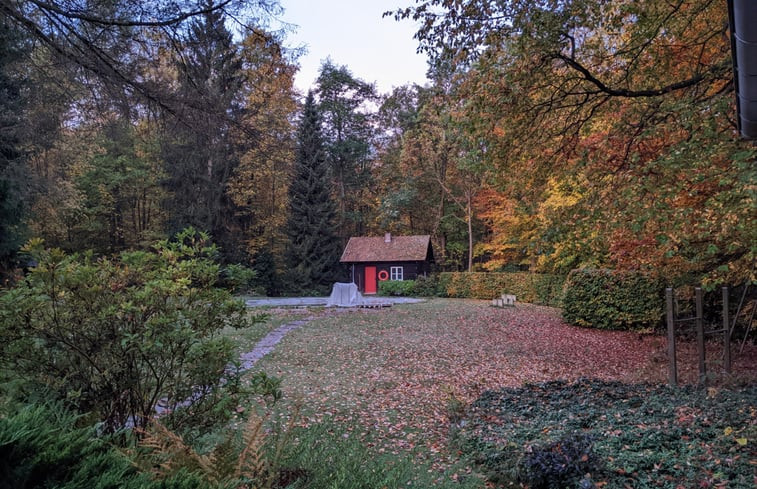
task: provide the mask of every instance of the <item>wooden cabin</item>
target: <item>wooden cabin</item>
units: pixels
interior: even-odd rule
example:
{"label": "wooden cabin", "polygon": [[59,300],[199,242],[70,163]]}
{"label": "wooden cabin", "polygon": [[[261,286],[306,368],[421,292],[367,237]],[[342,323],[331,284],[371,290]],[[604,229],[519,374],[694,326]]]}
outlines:
{"label": "wooden cabin", "polygon": [[378,282],[388,280],[413,280],[419,276],[426,276],[431,270],[431,265],[434,261],[433,252],[429,235],[411,236],[394,236],[387,233],[382,237],[352,237],[346,245],[340,261],[349,267],[352,281],[363,294],[375,294],[378,290]]}

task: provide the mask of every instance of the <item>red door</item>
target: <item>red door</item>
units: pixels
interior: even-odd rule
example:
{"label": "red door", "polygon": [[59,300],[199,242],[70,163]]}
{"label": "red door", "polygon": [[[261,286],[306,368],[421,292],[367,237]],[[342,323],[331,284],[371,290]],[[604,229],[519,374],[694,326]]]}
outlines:
{"label": "red door", "polygon": [[376,266],[365,266],[365,287],[364,294],[376,294],[377,290],[376,271]]}

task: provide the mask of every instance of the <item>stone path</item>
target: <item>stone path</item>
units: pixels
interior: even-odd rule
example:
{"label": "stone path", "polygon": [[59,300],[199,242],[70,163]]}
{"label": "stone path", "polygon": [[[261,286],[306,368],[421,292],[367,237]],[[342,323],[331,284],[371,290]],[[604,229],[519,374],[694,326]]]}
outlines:
{"label": "stone path", "polygon": [[[329,297],[289,297],[287,298],[267,298],[247,299],[245,302],[248,307],[279,307],[318,306],[326,306]],[[365,304],[378,303],[389,303],[394,304],[423,302],[423,299],[410,298],[404,297],[364,297]]]}
{"label": "stone path", "polygon": [[259,360],[272,351],[279,342],[290,332],[297,329],[315,318],[313,317],[303,318],[285,324],[272,331],[259,341],[251,351],[244,353],[240,356],[241,365],[240,368],[242,371],[251,369]]}

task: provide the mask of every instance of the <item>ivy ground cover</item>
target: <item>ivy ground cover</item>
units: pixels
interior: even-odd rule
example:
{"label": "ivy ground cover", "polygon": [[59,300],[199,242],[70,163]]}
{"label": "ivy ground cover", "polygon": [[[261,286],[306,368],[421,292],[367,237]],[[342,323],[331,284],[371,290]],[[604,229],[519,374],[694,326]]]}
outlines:
{"label": "ivy ground cover", "polygon": [[[490,308],[484,301],[438,299],[419,304],[401,305],[379,310],[343,310],[312,321],[283,340],[274,352],[258,364],[268,374],[282,377],[285,398],[303,400],[304,423],[330,422],[346,427],[345,436],[359,437],[380,453],[410,452],[442,469],[457,461],[460,453],[449,446],[450,427],[463,420],[468,406],[486,391],[556,380],[573,381],[584,378],[631,383],[649,382],[664,383],[667,377],[664,337],[625,332],[584,329],[563,324],[558,309],[523,304],[511,309]],[[757,349],[749,346],[734,362],[735,377],[749,383],[757,369]],[[679,375],[684,382],[693,382],[697,378],[693,344],[684,343],[679,352]],[[708,345],[712,353],[711,371],[716,371],[717,344]]]}

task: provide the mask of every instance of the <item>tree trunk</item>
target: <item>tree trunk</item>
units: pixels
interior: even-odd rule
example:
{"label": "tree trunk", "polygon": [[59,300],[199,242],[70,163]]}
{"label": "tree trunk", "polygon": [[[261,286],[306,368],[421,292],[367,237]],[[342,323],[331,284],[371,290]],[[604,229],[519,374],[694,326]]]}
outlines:
{"label": "tree trunk", "polygon": [[472,196],[471,192],[466,192],[467,204],[466,208],[467,220],[468,242],[468,272],[472,272],[473,264],[473,241],[472,218]]}

